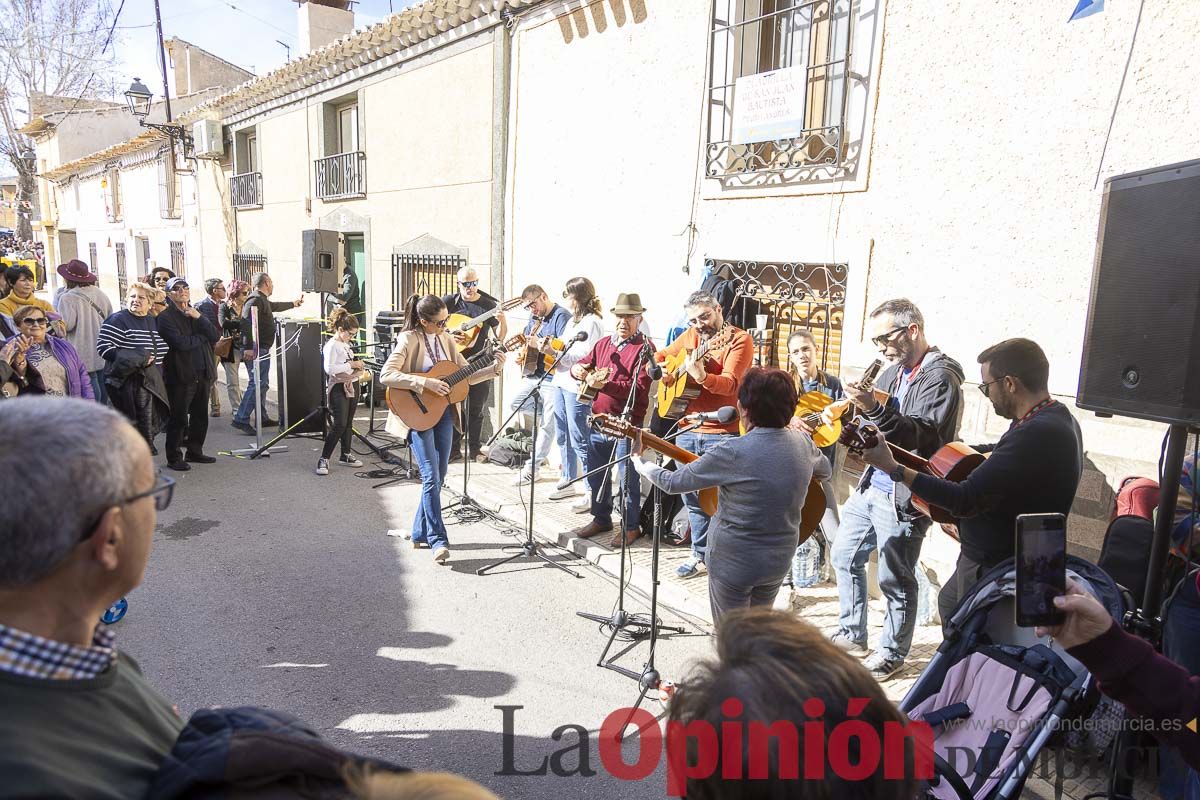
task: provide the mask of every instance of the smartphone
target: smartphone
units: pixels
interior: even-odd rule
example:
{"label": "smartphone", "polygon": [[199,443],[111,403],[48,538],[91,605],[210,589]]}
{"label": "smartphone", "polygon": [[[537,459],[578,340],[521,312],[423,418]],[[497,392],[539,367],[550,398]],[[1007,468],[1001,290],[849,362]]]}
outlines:
{"label": "smartphone", "polygon": [[1022,627],[1062,624],[1065,615],[1053,605],[1054,598],[1066,593],[1066,517],[1062,514],[1049,514],[1024,514],[1016,517],[1016,602],[1015,606],[1016,624]]}

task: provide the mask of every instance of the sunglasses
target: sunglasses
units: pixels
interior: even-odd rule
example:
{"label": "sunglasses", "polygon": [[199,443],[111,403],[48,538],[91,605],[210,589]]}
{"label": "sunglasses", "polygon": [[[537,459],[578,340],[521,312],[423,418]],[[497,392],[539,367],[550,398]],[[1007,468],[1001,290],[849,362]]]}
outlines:
{"label": "sunglasses", "polygon": [[47,326],[49,321],[47,317],[42,317],[38,318],[25,318],[21,324],[33,327],[36,326]]}
{"label": "sunglasses", "polygon": [[466,288],[473,288],[479,285],[479,280],[474,280],[472,281],[459,281],[459,285],[460,285]]}
{"label": "sunglasses", "polygon": [[[156,475],[155,485],[150,489],[130,496],[115,504],[118,507],[123,507],[148,496],[153,498],[156,511],[163,511],[168,508],[173,498],[173,493],[176,482],[173,478],[163,475],[159,471]],[[88,539],[95,530],[107,509],[96,520],[82,535],[80,541]]]}
{"label": "sunglasses", "polygon": [[448,318],[439,320],[434,320],[424,319],[423,321],[429,324],[434,324],[441,328],[446,328],[448,324]]}
{"label": "sunglasses", "polygon": [[902,326],[893,329],[886,333],[872,338],[871,341],[876,347],[882,347],[891,343],[894,336],[898,333],[907,329],[908,326]]}
{"label": "sunglasses", "polygon": [[990,385],[994,384],[1005,379],[1007,376],[1001,376],[993,380],[979,384],[979,389],[984,396],[990,398]]}

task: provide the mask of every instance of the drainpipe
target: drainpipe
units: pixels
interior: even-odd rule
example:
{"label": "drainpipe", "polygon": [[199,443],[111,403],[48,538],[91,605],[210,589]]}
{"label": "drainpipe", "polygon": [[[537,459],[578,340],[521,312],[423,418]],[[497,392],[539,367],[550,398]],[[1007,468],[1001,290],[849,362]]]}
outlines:
{"label": "drainpipe", "polygon": [[512,31],[516,23],[516,16],[506,8],[500,12],[503,23],[495,29],[493,50],[494,62],[492,142],[491,242],[489,292],[496,297],[505,297],[506,275],[505,257],[507,241],[506,223],[507,165],[510,97],[511,93],[511,71]]}

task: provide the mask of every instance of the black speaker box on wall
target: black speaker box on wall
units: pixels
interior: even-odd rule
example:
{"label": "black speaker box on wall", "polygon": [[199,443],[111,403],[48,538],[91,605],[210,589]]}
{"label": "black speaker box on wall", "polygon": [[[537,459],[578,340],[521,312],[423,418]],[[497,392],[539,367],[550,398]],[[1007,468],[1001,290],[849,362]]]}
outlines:
{"label": "black speaker box on wall", "polygon": [[1200,159],[1113,177],[1106,180],[1084,340],[1077,401],[1079,407],[1102,413],[1184,424],[1200,423]]}
{"label": "black speaker box on wall", "polygon": [[339,292],[343,257],[341,252],[340,237],[337,231],[313,229],[302,231],[302,290],[306,292],[334,293]]}

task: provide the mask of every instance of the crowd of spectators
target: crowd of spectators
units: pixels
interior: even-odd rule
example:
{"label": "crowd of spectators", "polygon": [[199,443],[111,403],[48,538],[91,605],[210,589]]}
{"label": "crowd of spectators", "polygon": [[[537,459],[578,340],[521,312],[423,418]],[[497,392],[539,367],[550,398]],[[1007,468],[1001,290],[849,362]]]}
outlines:
{"label": "crowd of spectators", "polygon": [[[84,262],[74,258],[56,269],[63,282],[52,303],[37,294],[38,280],[34,268],[18,263],[0,271],[0,398],[33,395],[81,397],[110,405],[129,419],[156,456],[158,435],[164,432],[167,467],[180,471],[216,460],[204,452],[209,416],[221,416],[217,365],[223,371],[235,428],[254,434],[249,418],[266,399],[268,361],[261,359],[259,367],[264,392],[261,398],[255,394],[253,359],[271,348],[263,339],[269,331],[273,339],[272,312],[300,305],[303,296],[292,302],[270,302],[272,283],[266,272],[254,275],[251,281],[206,279],[203,299],[193,305],[193,292],[188,280],[160,266],[128,287],[123,308],[114,309],[96,274]],[[250,307],[260,308],[259,330],[252,333]],[[243,392],[240,371],[244,363],[251,380]],[[264,413],[260,421],[264,428],[278,423]]]}

